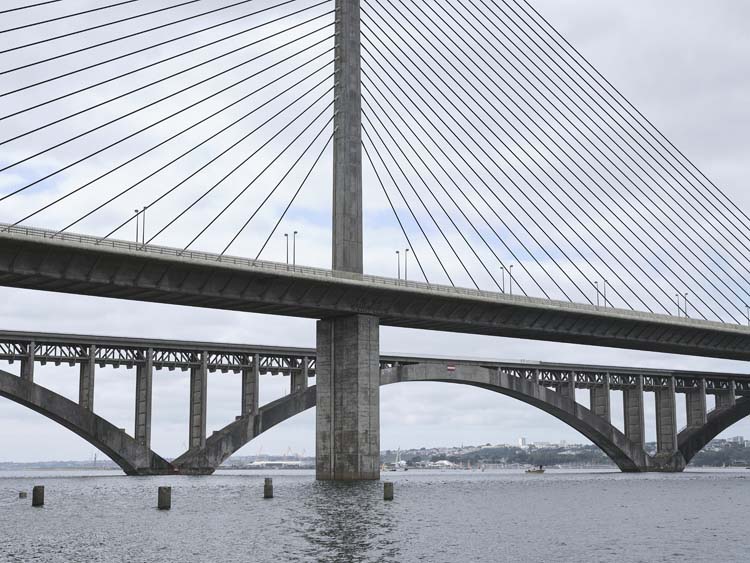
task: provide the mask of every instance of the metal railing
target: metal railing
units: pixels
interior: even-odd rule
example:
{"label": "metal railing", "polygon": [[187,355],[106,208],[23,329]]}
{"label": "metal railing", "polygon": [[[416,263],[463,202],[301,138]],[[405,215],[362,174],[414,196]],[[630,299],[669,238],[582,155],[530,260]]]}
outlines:
{"label": "metal railing", "polygon": [[438,284],[403,280],[381,276],[344,272],[315,267],[252,259],[150,244],[143,244],[115,239],[105,239],[93,236],[24,226],[12,226],[0,223],[0,237],[7,233],[13,235],[48,239],[102,247],[131,252],[140,252],[165,256],[239,266],[252,269],[307,276],[313,278],[328,278],[367,283],[374,285],[486,299],[496,302],[545,308],[554,308],[589,313],[605,313],[609,316],[635,319],[656,321],[685,326],[699,326],[750,333],[750,327],[738,324],[690,318],[676,317],[670,314],[660,314],[579,303],[450,286]]}

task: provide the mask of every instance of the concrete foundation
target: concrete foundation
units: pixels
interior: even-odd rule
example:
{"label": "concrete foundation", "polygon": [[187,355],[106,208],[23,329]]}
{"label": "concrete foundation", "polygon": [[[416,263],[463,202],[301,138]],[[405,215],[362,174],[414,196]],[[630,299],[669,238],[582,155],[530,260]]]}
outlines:
{"label": "concrete foundation", "polygon": [[363,315],[320,320],[317,325],[317,407],[316,430],[316,476],[318,480],[362,480],[379,479],[380,451],[379,428],[379,389],[380,381],[379,358],[379,322],[377,318]]}
{"label": "concrete foundation", "polygon": [[258,354],[253,355],[252,368],[244,368],[242,371],[242,395],[241,406],[242,416],[253,415],[257,414],[258,410],[258,406],[260,367],[260,359]]}
{"label": "concrete foundation", "polygon": [[677,451],[677,432],[675,378],[668,378],[668,387],[658,388],[655,392],[656,418],[657,446],[657,455],[662,454],[666,454],[671,455]]}
{"label": "concrete foundation", "polygon": [[600,417],[609,422],[611,421],[610,394],[610,385],[609,376],[606,376],[601,386],[593,387],[590,390],[590,409],[595,415]]}
{"label": "concrete foundation", "polygon": [[642,376],[635,376],[635,387],[626,388],[623,392],[624,422],[625,435],[634,445],[643,448],[645,441],[645,430],[643,400],[643,380]]}
{"label": "concrete foundation", "polygon": [[687,424],[688,428],[699,428],[703,426],[707,423],[706,390],[706,383],[705,379],[701,379],[698,383],[698,387],[694,390],[690,391],[686,393],[686,406]]}
{"label": "concrete foundation", "polygon": [[143,362],[137,366],[136,381],[135,427],[134,436],[137,444],[150,451],[151,425],[152,401],[153,350],[149,347],[144,353]]}
{"label": "concrete foundation", "polygon": [[88,358],[80,364],[79,391],[79,405],[83,408],[93,411],[94,406],[95,361],[96,346],[90,345],[88,351]]}
{"label": "concrete foundation", "polygon": [[189,446],[190,448],[201,447],[205,446],[206,439],[207,417],[207,378],[208,374],[207,363],[207,354],[205,351],[201,353],[200,365],[191,368],[190,373],[190,383]]}

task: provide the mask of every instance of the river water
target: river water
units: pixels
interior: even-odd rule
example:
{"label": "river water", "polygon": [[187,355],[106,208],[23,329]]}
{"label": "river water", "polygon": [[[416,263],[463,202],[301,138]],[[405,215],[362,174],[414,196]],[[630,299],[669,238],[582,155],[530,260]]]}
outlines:
{"label": "river water", "polygon": [[[89,562],[246,562],[255,561],[396,562],[430,562],[508,561],[517,562],[734,562],[750,562],[750,470],[689,471],[682,474],[626,475],[614,472],[580,471],[549,471],[543,475],[525,475],[519,471],[413,471],[384,474],[384,478],[395,482],[395,501],[382,501],[382,483],[336,484],[315,482],[311,471],[223,471],[211,477],[125,477],[115,472],[0,472],[0,561]],[[172,511],[156,510],[157,486],[172,485]],[[46,507],[32,509],[30,489],[35,484],[46,485]],[[274,477],[275,499],[262,499],[263,477]],[[18,491],[29,491],[29,499],[18,499]]]}

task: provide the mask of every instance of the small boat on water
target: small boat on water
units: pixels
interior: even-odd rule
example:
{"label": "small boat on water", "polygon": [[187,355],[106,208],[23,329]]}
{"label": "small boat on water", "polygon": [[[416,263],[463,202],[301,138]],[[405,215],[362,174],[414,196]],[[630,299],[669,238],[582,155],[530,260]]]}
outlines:
{"label": "small boat on water", "polygon": [[540,465],[537,467],[530,468],[525,471],[526,474],[542,474],[546,473],[542,465]]}

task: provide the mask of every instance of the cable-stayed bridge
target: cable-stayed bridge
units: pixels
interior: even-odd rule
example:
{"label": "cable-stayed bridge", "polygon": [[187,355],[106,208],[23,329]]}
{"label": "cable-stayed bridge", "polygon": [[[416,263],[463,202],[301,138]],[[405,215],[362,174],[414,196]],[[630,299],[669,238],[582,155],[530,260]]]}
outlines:
{"label": "cable-stayed bridge", "polygon": [[[179,2],[129,0],[77,11],[64,1],[21,5],[3,10],[0,86],[2,135],[0,169],[0,281],[6,286],[322,319],[318,323],[318,475],[321,479],[378,477],[379,324],[746,360],[750,349],[747,216],[525,0],[468,0],[454,3],[387,0]],[[297,225],[331,248],[330,258],[296,256]],[[399,249],[397,278],[383,276],[384,255]],[[287,260],[272,254],[285,230]],[[150,376],[139,388],[150,394]]]}

